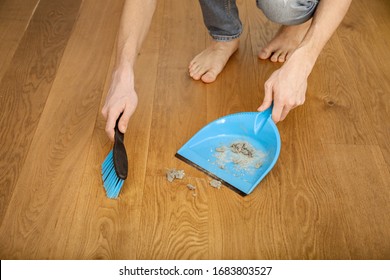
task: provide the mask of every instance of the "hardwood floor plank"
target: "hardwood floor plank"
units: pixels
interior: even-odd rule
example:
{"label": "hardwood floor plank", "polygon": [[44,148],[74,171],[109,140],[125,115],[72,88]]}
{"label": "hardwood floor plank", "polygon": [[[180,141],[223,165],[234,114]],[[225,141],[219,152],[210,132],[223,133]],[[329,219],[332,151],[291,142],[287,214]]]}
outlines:
{"label": "hardwood floor plank", "polygon": [[[326,94],[322,91],[316,92],[318,83],[323,80],[324,73],[313,72],[311,76],[305,105],[293,110],[283,122],[277,123],[282,141],[282,150],[277,164],[252,195],[251,203],[252,219],[257,226],[249,230],[255,235],[252,255],[262,259],[349,259],[350,255],[344,250],[347,246],[344,234],[340,227],[343,221],[342,217],[337,216],[336,208],[332,206],[336,194],[334,180],[328,175],[330,171],[323,158],[326,153],[320,141],[334,136],[335,132],[342,133],[344,124],[340,123],[342,127],[329,131],[328,135],[323,133],[323,127],[318,125],[318,121],[327,119],[317,111],[322,102],[315,95]],[[257,54],[277,32],[279,26],[271,22],[255,7],[255,3],[247,2],[249,21],[249,29],[251,33],[252,55],[258,80],[257,89],[261,94],[260,102],[264,91],[264,83],[269,77],[282,64],[259,60]],[[360,127],[365,128],[364,123],[354,132],[357,136],[363,134]],[[321,82],[321,86],[327,86],[331,87],[333,81]],[[376,141],[369,136],[362,136],[365,142]],[[343,137],[343,141],[356,141],[355,138]],[[320,65],[315,67],[322,69],[324,63],[320,61]],[[313,79],[315,85],[310,85]]]}
{"label": "hardwood floor plank", "polygon": [[325,158],[328,164],[337,187],[336,200],[338,202],[337,213],[343,217],[344,222],[340,225],[345,233],[346,241],[348,245],[347,249],[352,259],[389,259],[390,255],[390,219],[388,214],[390,210],[390,175],[386,167],[386,163],[378,146],[346,145],[334,145],[328,144],[324,146],[329,152]]}
{"label": "hardwood floor plank", "polygon": [[[90,0],[84,0],[81,8],[79,17],[73,32],[69,40],[49,96],[42,114],[26,159],[26,163],[21,171],[12,199],[0,230],[0,250],[2,258],[51,259],[67,258],[64,252],[69,241],[70,224],[74,221],[76,209],[75,204],[82,189],[81,184],[95,122],[111,56],[119,21],[119,14],[114,21],[111,16],[119,12],[122,6],[122,1],[113,2]],[[90,49],[98,42],[100,47]]]}
{"label": "hardwood floor plank", "polygon": [[73,27],[81,1],[73,0],[64,5],[61,1],[41,0],[22,39],[0,84],[0,104],[3,109],[0,112],[0,140],[2,144],[0,148],[0,168],[2,175],[0,179],[0,206],[0,222],[3,218],[15,185],[18,179],[39,120],[63,54],[67,42]]}
{"label": "hardwood floor plank", "polygon": [[[134,241],[138,240],[141,208],[143,204],[143,190],[145,186],[145,177],[154,94],[156,84],[159,47],[161,32],[162,13],[163,2],[158,2],[151,28],[136,62],[135,77],[136,90],[139,96],[138,106],[136,111],[129,122],[128,131],[125,135],[125,144],[129,158],[129,172],[128,177],[123,186],[119,198],[115,201],[107,199],[102,185],[100,165],[112,146],[105,132],[105,121],[101,114],[98,115],[89,151],[86,167],[83,176],[83,185],[90,187],[84,189],[77,201],[75,218],[72,223],[66,256],[70,258],[83,259],[136,259],[136,249],[138,244]],[[113,66],[116,54],[114,50],[111,65],[108,72],[104,93],[107,93],[110,85]],[[106,94],[104,94],[99,108],[103,106]]]}
{"label": "hardwood floor plank", "polygon": [[237,5],[239,9],[244,31],[240,37],[240,43],[238,51],[234,54],[228,62],[223,71],[215,82],[207,85],[207,117],[209,122],[226,115],[239,112],[254,112],[260,104],[261,92],[254,87],[257,85],[257,77],[254,71],[254,61],[252,55],[251,35],[248,22],[249,20],[246,10],[246,5],[245,1],[237,1]]}
{"label": "hardwood floor plank", "polygon": [[[354,0],[345,19],[320,56],[310,77],[306,103],[292,111],[286,120],[277,124],[282,140],[282,148],[277,164],[249,196],[242,197],[225,187],[218,189],[210,187],[208,176],[174,157],[175,152],[200,129],[215,119],[231,113],[256,110],[263,100],[264,83],[282,64],[259,60],[256,53],[277,33],[278,25],[272,23],[257,9],[255,1],[237,0],[244,28],[239,47],[215,82],[210,84],[194,81],[188,76],[188,62],[212,42],[203,24],[200,7],[196,1],[166,0],[157,1],[157,8],[151,28],[136,63],[136,89],[139,99],[138,108],[130,121],[125,140],[129,161],[129,174],[118,200],[107,199],[101,182],[100,166],[112,146],[104,132],[105,122],[100,112],[110,85],[115,58],[115,43],[123,1],[87,0],[71,0],[66,2],[57,0],[1,0],[0,5],[0,30],[1,48],[9,47],[9,53],[0,54],[0,58],[12,56],[0,84],[0,169],[3,175],[0,181],[0,259],[170,259],[174,260],[277,259],[390,259],[390,222],[389,107],[390,63],[388,51],[390,18],[388,2],[383,0]],[[165,173],[168,168],[184,169],[186,175],[183,180],[167,181]],[[186,187],[187,183],[197,186],[194,191]],[[34,13],[32,4],[40,2]],[[7,15],[5,5],[13,7]]]}
{"label": "hardwood floor plank", "polygon": [[[142,206],[140,220],[139,237],[137,241],[137,259],[144,258],[148,259],[169,258],[204,258],[208,248],[202,242],[201,249],[196,249],[197,237],[192,235],[199,233],[191,233],[191,228],[186,218],[179,217],[168,225],[170,231],[166,232],[166,228],[161,229],[159,221],[155,219],[155,215],[162,215],[162,219],[169,221],[173,218],[169,215],[176,215],[176,206],[172,205],[171,212],[157,213],[160,204],[155,207],[151,205],[156,198],[165,199],[169,204],[170,196],[164,192],[163,186],[169,187],[165,177],[166,170],[170,168],[185,169],[188,177],[192,174],[199,174],[198,170],[193,170],[187,165],[174,157],[176,152],[202,125],[206,119],[206,98],[203,84],[192,80],[188,74],[188,65],[192,58],[204,48],[206,31],[199,20],[200,10],[198,3],[182,2],[167,0],[162,7],[161,35],[157,73],[157,79],[154,100],[149,146],[147,152],[148,158],[146,168],[147,177],[143,191]],[[158,237],[150,234],[150,230],[162,232],[164,240],[160,245]],[[185,223],[185,229],[180,233],[180,226]],[[204,230],[202,225],[202,230],[196,231],[200,233]],[[192,34],[184,37],[183,34]],[[184,187],[187,194],[189,191]],[[195,216],[195,220],[199,219]]]}
{"label": "hardwood floor plank", "polygon": [[[193,57],[205,48],[205,40],[206,32],[200,20],[200,9],[197,2],[180,2],[173,0],[165,0],[164,19],[162,23],[162,33],[160,45],[159,59],[152,120],[152,128],[150,134],[150,143],[148,152],[147,175],[164,176],[166,169],[173,168],[187,168],[188,165],[174,157],[176,151],[206,123],[206,105],[205,85],[201,82],[193,81],[188,75],[188,66]],[[192,174],[196,171],[188,170]],[[192,34],[184,37],[183,34]]]}
{"label": "hardwood floor plank", "polygon": [[0,2],[0,62],[1,60],[0,69],[0,82],[9,65],[23,35],[28,26],[38,4],[40,0],[5,0]]}
{"label": "hardwood floor plank", "polygon": [[[338,31],[339,36],[343,45],[345,55],[350,67],[349,71],[353,76],[350,78],[357,84],[357,91],[361,97],[361,101],[370,119],[370,124],[374,130],[373,135],[375,135],[380,146],[388,166],[390,169],[390,144],[388,139],[390,139],[390,124],[388,120],[390,116],[390,78],[388,74],[390,70],[390,56],[389,51],[390,39],[388,26],[390,26],[389,11],[388,6],[382,1],[377,1],[368,7],[364,1],[353,1],[348,15],[345,20],[345,22]],[[362,12],[367,12],[368,16],[363,18],[360,16]],[[359,47],[356,47],[356,42],[359,42]]]}
{"label": "hardwood floor plank", "polygon": [[[141,230],[137,242],[138,246],[137,251],[137,259],[208,259],[208,221],[207,188],[210,188],[205,180],[188,177],[182,180],[177,180],[171,183],[167,181],[166,176],[146,176],[145,186],[148,190],[147,195],[143,199],[143,206],[141,215],[140,228]],[[196,186],[196,191],[191,191],[185,186],[189,183]]]}
{"label": "hardwood floor plank", "polygon": [[310,127],[322,127],[318,131],[320,140],[324,143],[357,144],[368,145],[377,144],[377,139],[364,103],[359,93],[359,87],[354,81],[353,73],[349,71],[349,66],[342,47],[339,37],[335,34],[328,43],[317,61],[316,65],[309,79],[307,98],[305,105],[310,112],[312,122]]}
{"label": "hardwood floor plank", "polygon": [[[238,6],[243,27],[243,32],[240,38],[240,43],[238,51],[233,55],[218,78],[214,83],[207,85],[207,121],[210,122],[223,116],[239,112],[248,112],[255,111],[260,101],[260,93],[255,87],[258,83],[256,75],[252,51],[248,13],[245,1],[236,1]],[[222,259],[228,259],[255,258],[255,248],[253,247],[254,235],[254,228],[255,224],[252,223],[253,213],[248,208],[250,203],[231,190],[224,187],[220,190],[210,190],[211,199],[209,205],[209,223],[210,229],[209,233],[210,247],[209,249],[211,258]]]}

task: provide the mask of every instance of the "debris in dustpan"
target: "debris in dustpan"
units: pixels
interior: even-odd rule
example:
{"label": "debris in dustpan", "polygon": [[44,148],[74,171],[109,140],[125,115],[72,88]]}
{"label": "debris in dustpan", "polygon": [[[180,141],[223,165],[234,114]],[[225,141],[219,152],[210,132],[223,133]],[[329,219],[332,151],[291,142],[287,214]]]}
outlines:
{"label": "debris in dustpan", "polygon": [[215,163],[217,164],[220,169],[225,169],[225,165],[229,163],[233,163],[235,169],[239,171],[243,171],[248,172],[254,169],[258,169],[262,166],[263,162],[266,157],[262,151],[258,150],[252,146],[249,142],[245,141],[236,141],[227,146],[225,145],[220,146],[215,149],[216,153],[213,155],[216,159]]}
{"label": "debris in dustpan", "polygon": [[215,180],[212,180],[210,181],[210,185],[215,188],[220,189],[222,184],[220,181],[213,179]]}
{"label": "debris in dustpan", "polygon": [[166,173],[167,179],[169,182],[173,182],[176,179],[183,179],[185,175],[184,170],[169,169]]}

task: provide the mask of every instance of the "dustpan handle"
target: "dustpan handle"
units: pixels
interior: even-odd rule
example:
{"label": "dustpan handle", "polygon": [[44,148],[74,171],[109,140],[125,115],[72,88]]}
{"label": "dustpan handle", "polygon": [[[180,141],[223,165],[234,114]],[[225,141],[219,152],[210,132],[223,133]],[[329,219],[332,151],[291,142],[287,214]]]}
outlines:
{"label": "dustpan handle", "polygon": [[267,109],[265,111],[259,112],[256,116],[255,120],[254,127],[256,133],[261,130],[267,121],[271,116],[272,114],[273,104],[271,104],[271,106]]}

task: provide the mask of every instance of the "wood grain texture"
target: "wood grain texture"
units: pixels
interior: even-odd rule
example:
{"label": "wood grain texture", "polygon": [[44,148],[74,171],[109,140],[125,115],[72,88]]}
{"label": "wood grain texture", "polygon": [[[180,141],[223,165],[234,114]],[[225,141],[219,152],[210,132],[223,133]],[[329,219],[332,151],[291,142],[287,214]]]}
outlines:
{"label": "wood grain texture", "polygon": [[[162,10],[159,2],[156,14],[145,42],[143,48],[138,57],[135,70],[136,76],[136,89],[140,97],[137,110],[132,117],[128,127],[129,132],[125,136],[125,143],[129,157],[129,170],[128,179],[122,188],[120,199],[116,201],[110,201],[106,199],[101,180],[101,173],[100,164],[107,155],[112,146],[104,131],[105,121],[102,116],[98,115],[93,133],[86,166],[83,176],[83,185],[90,186],[77,201],[77,206],[78,211],[72,227],[70,242],[67,247],[68,254],[74,258],[80,259],[84,258],[93,259],[136,259],[136,241],[139,235],[139,225],[141,209],[143,202],[143,190],[145,186],[145,173],[154,95],[157,76],[158,53],[161,30]],[[114,50],[107,77],[104,92],[107,93],[111,82],[111,72],[116,54]],[[99,106],[102,107],[105,99],[105,93]],[[89,204],[84,204],[86,198]],[[96,218],[90,220],[91,215]]]}
{"label": "wood grain texture", "polygon": [[77,0],[71,1],[65,5],[60,1],[41,1],[39,4],[7,69],[0,84],[0,102],[2,109],[0,113],[0,125],[1,129],[0,138],[1,143],[0,152],[1,161],[0,166],[1,175],[0,182],[2,187],[0,191],[0,217],[2,219],[23,165],[47,98],[58,68],[64,50],[74,24],[81,1]]}
{"label": "wood grain texture", "polygon": [[[107,14],[114,16],[121,8],[121,2],[109,3],[105,1],[84,1],[80,11],[80,16],[69,40],[54,82],[26,158],[26,163],[22,170],[6,215],[5,221],[0,229],[1,235],[8,237],[0,242],[0,252],[14,258],[64,258],[64,250],[69,238],[70,226],[65,230],[63,225],[71,223],[74,217],[75,210],[74,203],[81,190],[80,185],[86,161],[92,133],[110,60],[116,34],[113,30],[117,29],[119,14],[115,17],[117,21],[113,21],[111,17],[103,16]],[[91,51],[91,45],[99,43],[99,47]],[[10,220],[7,216],[11,216],[16,218]],[[103,32],[94,32],[99,29]],[[35,159],[41,160],[34,163]]]}
{"label": "wood grain texture", "polygon": [[[350,11],[343,24],[338,31],[339,36],[344,48],[352,76],[356,84],[356,89],[361,97],[361,101],[364,106],[364,113],[368,115],[373,130],[372,134],[376,137],[377,141],[380,146],[387,164],[390,168],[390,123],[387,121],[390,114],[390,78],[388,74],[390,70],[390,65],[388,62],[390,58],[389,52],[390,40],[390,22],[388,18],[389,10],[389,5],[384,1],[377,1],[368,7],[364,1],[358,1],[351,6]],[[367,9],[369,16],[365,17],[359,21],[360,13],[362,9]],[[354,42],[361,42],[357,48]]]}
{"label": "wood grain texture", "polygon": [[[209,259],[208,249],[209,245],[208,230],[209,225],[208,220],[208,211],[207,194],[208,182],[187,176],[185,180],[177,180],[172,183],[168,182],[164,176],[155,176],[151,177],[147,177],[145,183],[146,190],[144,192],[143,205],[141,214],[140,227],[141,230],[137,242],[137,259]],[[196,191],[189,190],[186,186],[189,182],[196,187]]]}
{"label": "wood grain texture", "polygon": [[[204,84],[195,82],[189,77],[188,70],[189,63],[194,56],[205,48],[206,31],[203,27],[200,17],[201,13],[197,3],[189,3],[174,1],[165,1],[163,8],[163,16],[157,75],[157,80],[153,105],[152,128],[150,132],[150,142],[148,150],[147,175],[164,175],[167,168],[183,168],[187,165],[174,157],[179,147],[185,143],[191,136],[205,124],[207,108],[205,86]],[[190,37],[182,34],[191,34]]]}
{"label": "wood grain texture", "polygon": [[[385,0],[355,0],[342,24],[323,50],[310,77],[305,105],[295,109],[278,126],[282,141],[282,150],[276,165],[251,195],[243,198],[227,188],[215,189],[210,186],[208,176],[174,157],[177,150],[202,127],[219,117],[236,112],[256,110],[264,97],[264,82],[282,64],[259,60],[256,55],[276,33],[279,26],[268,20],[256,7],[255,1],[237,0],[244,28],[239,47],[215,83],[206,84],[191,79],[187,73],[188,62],[211,42],[203,23],[200,8],[196,1],[159,0],[149,34],[139,54],[136,66],[136,89],[139,99],[138,107],[129,124],[125,139],[129,162],[129,174],[118,200],[106,199],[100,173],[101,164],[112,146],[104,132],[105,122],[100,112],[110,85],[115,55],[115,43],[123,1],[86,0],[56,1],[14,1],[0,1],[0,26],[1,47],[11,51],[0,55],[9,60],[0,83],[0,172],[0,259],[7,259],[349,259],[390,259],[390,161],[389,130],[390,54],[390,6]],[[164,176],[167,168],[184,169],[186,178],[169,183]],[[9,15],[3,11],[5,5],[13,8]],[[193,192],[185,186],[189,183],[197,187]]]}
{"label": "wood grain texture", "polygon": [[390,218],[387,212],[382,210],[389,207],[390,186],[389,173],[380,148],[378,146],[360,145],[342,145],[328,144],[325,146],[328,152],[326,158],[330,169],[335,179],[336,187],[336,199],[338,202],[338,209],[337,213],[343,220],[342,227],[346,237],[347,247],[348,252],[353,259],[367,259],[368,254],[373,259],[390,259],[390,245],[387,241],[389,237],[389,233],[386,229],[390,228]]}
{"label": "wood grain texture", "polygon": [[39,0],[5,0],[0,2],[0,62],[1,60],[0,69],[0,82],[9,65],[15,52],[34,13],[39,2]]}

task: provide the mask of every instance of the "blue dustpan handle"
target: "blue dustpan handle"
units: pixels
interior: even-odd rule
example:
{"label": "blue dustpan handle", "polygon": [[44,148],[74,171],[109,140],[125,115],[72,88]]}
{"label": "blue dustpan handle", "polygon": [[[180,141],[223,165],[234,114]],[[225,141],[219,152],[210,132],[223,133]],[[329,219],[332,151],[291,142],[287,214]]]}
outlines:
{"label": "blue dustpan handle", "polygon": [[272,115],[273,103],[269,108],[262,112],[259,112],[256,116],[255,120],[254,127],[256,133],[261,130],[267,121],[271,116]]}

